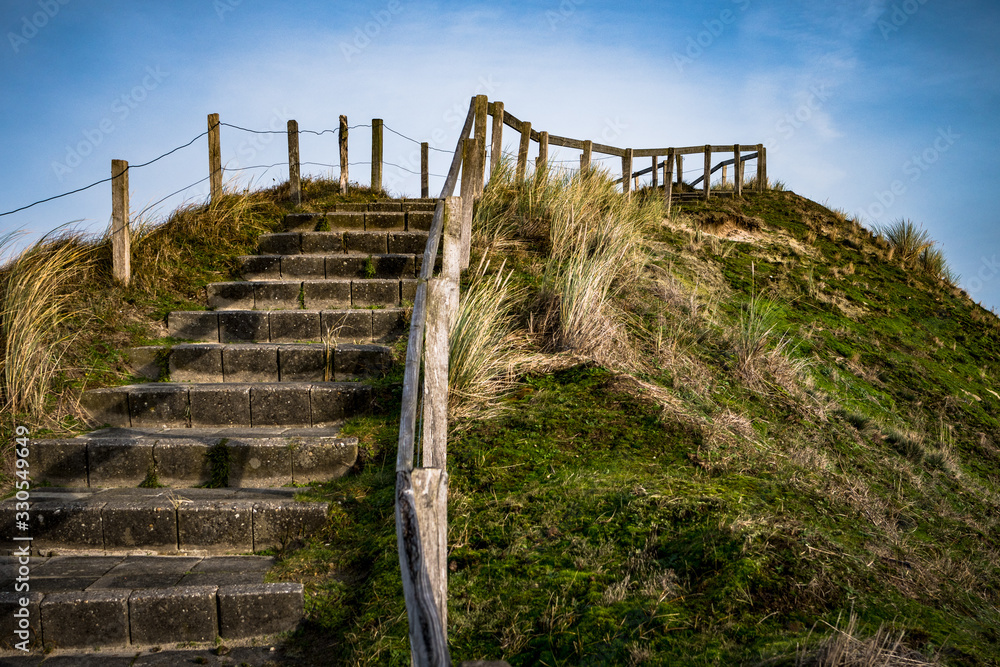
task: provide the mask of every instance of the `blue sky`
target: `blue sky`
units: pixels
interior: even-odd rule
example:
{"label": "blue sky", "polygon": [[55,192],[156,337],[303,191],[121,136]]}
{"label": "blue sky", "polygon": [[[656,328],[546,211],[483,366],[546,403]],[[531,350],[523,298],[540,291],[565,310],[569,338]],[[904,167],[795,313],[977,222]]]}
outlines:
{"label": "blue sky", "polygon": [[[110,176],[110,160],[118,157],[136,165],[186,143],[205,130],[207,113],[218,112],[223,122],[255,129],[281,129],[293,117],[304,131],[335,128],[340,113],[357,126],[380,116],[391,129],[446,150],[454,146],[460,115],[473,94],[484,93],[539,130],[627,147],[765,142],[769,149],[769,175],[804,196],[861,216],[868,226],[908,217],[930,229],[973,298],[991,308],[1000,305],[1000,217],[995,179],[1000,175],[1000,42],[1000,5],[982,0],[847,0],[842,2],[733,0],[699,2],[613,3],[597,0],[492,3],[411,1],[266,3],[261,0],[182,0],[166,3],[60,0],[4,0],[0,6],[0,131],[5,159],[0,164],[0,213]],[[0,230],[22,228],[36,235],[69,222],[99,233],[110,217],[110,185],[103,185],[0,219]],[[131,204],[135,213],[208,174],[205,138],[152,165],[130,172]],[[221,137],[227,176],[242,185],[268,185],[288,177],[285,168],[245,169],[288,159],[282,135],[251,135],[225,126]],[[330,164],[338,160],[334,136],[302,135],[302,160]],[[416,168],[416,145],[387,132],[385,160]],[[418,178],[388,166],[385,181],[393,192],[418,195]],[[368,160],[370,139],[366,127],[351,131],[352,162]],[[204,182],[154,207],[163,215],[180,202],[205,198]],[[446,171],[445,154],[432,152],[431,173]],[[352,179],[367,181],[368,166],[352,167]],[[311,166],[312,174],[336,174],[336,170]],[[575,160],[578,154],[565,151],[552,157]]]}

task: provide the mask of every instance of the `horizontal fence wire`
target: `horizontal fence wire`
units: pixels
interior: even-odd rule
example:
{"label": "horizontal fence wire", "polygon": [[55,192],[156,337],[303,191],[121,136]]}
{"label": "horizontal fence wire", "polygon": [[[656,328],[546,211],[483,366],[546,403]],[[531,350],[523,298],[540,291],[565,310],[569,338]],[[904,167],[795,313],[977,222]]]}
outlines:
{"label": "horizontal fence wire", "polygon": [[[101,184],[109,182],[122,174],[113,174],[112,176],[71,191],[40,200],[13,210],[0,213],[0,217],[13,214],[33,207],[39,204],[51,201],[87,190]],[[199,139],[207,135],[207,130],[188,142],[168,151],[157,157],[144,163],[133,165],[129,165],[128,170],[137,169],[148,166],[178,151],[191,145]]]}

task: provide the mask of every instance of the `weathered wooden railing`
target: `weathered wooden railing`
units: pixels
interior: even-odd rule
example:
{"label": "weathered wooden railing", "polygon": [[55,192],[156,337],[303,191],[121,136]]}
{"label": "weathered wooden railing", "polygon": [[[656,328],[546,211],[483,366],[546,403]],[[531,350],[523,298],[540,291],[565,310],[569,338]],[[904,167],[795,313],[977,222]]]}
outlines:
{"label": "weathered wooden railing", "polygon": [[[675,164],[678,183],[683,175],[682,155],[704,153],[705,174],[692,185],[704,180],[704,196],[711,195],[711,174],[730,165],[734,167],[734,194],[743,191],[743,162],[757,158],[757,188],[763,190],[767,181],[764,146],[710,146],[651,149],[626,149],[538,132],[506,111],[502,102],[489,103],[485,95],[473,98],[433,217],[414,300],[406,357],[396,472],[396,519],[398,550],[408,617],[412,663],[417,667],[451,665],[447,641],[447,459],[449,330],[459,308],[459,271],[468,267],[471,247],[471,225],[476,200],[484,192],[487,119],[492,116],[490,172],[501,160],[503,125],[521,132],[515,178],[525,178],[531,140],[539,143],[535,168],[547,165],[549,145],[581,150],[580,169],[590,169],[594,152],[621,157],[623,177],[619,181],[626,196],[634,179],[652,172],[654,188],[662,168],[666,201],[671,202]],[[422,393],[421,462],[417,468],[417,413]],[[652,157],[651,167],[633,173],[632,162],[637,157]],[[712,155],[731,150],[733,158],[712,166]],[[440,274],[433,276],[440,246],[442,250]],[[452,197],[461,172],[461,197]]]}
{"label": "weathered wooden railing", "polygon": [[[433,217],[414,300],[406,357],[396,472],[396,525],[400,564],[409,625],[412,662],[416,667],[451,665],[447,643],[447,461],[449,328],[458,310],[460,270],[468,266],[471,243],[471,222],[475,198],[482,194],[485,143],[486,97],[474,97]],[[420,390],[421,361],[423,361],[423,387],[422,458],[420,467],[415,467],[417,415]],[[441,243],[443,247],[440,276],[432,277]],[[451,197],[462,171],[462,197]],[[475,126],[474,138],[468,136]]]}
{"label": "weathered wooden railing", "polygon": [[[530,122],[520,120],[505,110],[502,101],[489,104],[489,112],[493,117],[493,133],[491,139],[491,170],[499,161],[502,149],[502,129],[505,125],[521,133],[515,173],[518,180],[525,176],[531,140],[538,143],[536,166],[547,163],[549,145],[581,150],[580,169],[590,169],[594,153],[620,157],[622,178],[614,182],[622,185],[623,193],[628,194],[641,175],[652,174],[652,188],[659,188],[659,173],[662,168],[664,194],[669,209],[673,196],[674,174],[678,184],[683,182],[683,155],[703,153],[705,168],[704,175],[693,182],[692,186],[702,183],[703,194],[707,199],[711,194],[711,174],[728,166],[734,166],[733,193],[741,197],[745,182],[743,165],[747,160],[757,159],[756,191],[764,191],[767,185],[766,162],[766,149],[762,144],[750,145],[700,146],[639,149],[623,148],[550,134],[533,129]],[[652,158],[651,167],[633,172],[633,160],[643,157]],[[712,166],[712,155],[731,151],[733,158]],[[745,151],[755,151],[745,156]]]}

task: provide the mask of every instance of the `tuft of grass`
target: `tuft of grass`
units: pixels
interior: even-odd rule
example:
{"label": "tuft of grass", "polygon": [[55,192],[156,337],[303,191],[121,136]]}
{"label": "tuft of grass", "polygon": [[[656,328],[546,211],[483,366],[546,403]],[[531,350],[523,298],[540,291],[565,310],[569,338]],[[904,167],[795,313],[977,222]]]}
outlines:
{"label": "tuft of grass", "polygon": [[[68,322],[82,313],[74,306],[74,293],[81,278],[87,274],[93,259],[92,246],[88,245],[79,234],[58,230],[28,247],[0,270],[0,333],[2,348],[0,385],[4,410],[10,414],[24,414],[35,420],[45,421],[54,381],[61,369],[61,363],[67,347],[80,335],[79,330],[67,326]],[[0,253],[19,237],[13,232],[0,239]]]}
{"label": "tuft of grass", "polygon": [[231,452],[227,444],[229,439],[223,438],[209,449],[206,454],[209,466],[210,474],[210,480],[205,484],[206,488],[224,488],[229,486],[230,467],[232,458]]}
{"label": "tuft of grass", "polygon": [[932,667],[943,664],[937,658],[931,659],[905,645],[905,631],[895,632],[883,625],[873,636],[863,639],[859,637],[858,617],[852,611],[845,627],[831,626],[834,632],[814,649],[800,649],[796,657],[796,667],[839,667],[843,666],[874,667]]}
{"label": "tuft of grass", "polygon": [[929,232],[907,219],[901,219],[883,226],[879,227],[877,231],[887,241],[897,257],[905,264],[912,264],[927,250],[933,246],[934,242],[930,237]]}
{"label": "tuft of grass", "polygon": [[514,356],[508,340],[514,325],[514,306],[521,296],[520,292],[512,286],[510,272],[504,274],[503,264],[493,276],[486,275],[489,265],[484,258],[461,301],[457,315],[450,329],[449,394],[453,414],[462,414],[462,406],[473,402],[480,404],[501,393],[510,386]]}

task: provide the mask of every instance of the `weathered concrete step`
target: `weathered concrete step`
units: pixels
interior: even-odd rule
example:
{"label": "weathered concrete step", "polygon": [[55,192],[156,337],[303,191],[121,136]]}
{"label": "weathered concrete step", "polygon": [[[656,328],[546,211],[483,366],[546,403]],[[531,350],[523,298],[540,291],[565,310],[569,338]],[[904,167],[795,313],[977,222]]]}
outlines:
{"label": "weathered concrete step", "polygon": [[134,374],[155,381],[168,376],[172,382],[230,383],[257,382],[304,382],[343,381],[382,375],[393,366],[391,349],[382,345],[366,344],[344,344],[327,346],[322,344],[239,343],[233,344],[209,343],[176,344],[170,348],[150,346],[129,349],[128,356]]}
{"label": "weathered concrete step", "polygon": [[376,254],[423,254],[427,241],[427,231],[344,231],[340,232],[292,232],[260,235],[258,244],[259,254],[268,255],[321,254],[353,253]]}
{"label": "weathered concrete step", "polygon": [[429,231],[433,217],[433,209],[429,211],[404,211],[397,208],[390,211],[339,211],[323,213],[300,213],[287,215],[285,219],[285,228],[289,231],[303,232],[328,231]]}
{"label": "weathered concrete step", "polygon": [[[296,489],[214,489],[121,488],[109,489],[36,487],[31,491],[26,526],[23,515],[18,518],[15,498],[0,502],[0,549],[12,555],[29,543],[31,552],[38,555],[79,554],[244,554],[289,546],[303,539],[326,524],[327,504],[323,502],[298,502],[293,499]],[[31,536],[31,542],[17,540],[17,536]]]}
{"label": "weathered concrete step", "polygon": [[[78,556],[20,559],[15,556],[0,560],[0,650],[44,650],[138,646],[260,637],[293,629],[303,617],[303,585],[294,583],[264,583],[264,574],[274,561],[267,557]],[[21,631],[15,614],[22,608],[20,597],[27,598],[27,627]],[[18,577],[27,581],[30,591],[16,592]]]}
{"label": "weathered concrete step", "polygon": [[190,487],[208,485],[258,488],[302,484],[339,478],[348,472],[357,459],[358,438],[333,436],[242,434],[226,437],[170,433],[150,434],[128,429],[117,429],[105,437],[83,437],[32,441],[28,458],[33,483],[37,485],[100,488],[135,487],[154,484],[175,487]]}
{"label": "weathered concrete step", "polygon": [[120,427],[169,426],[174,427],[230,426],[332,426],[351,416],[365,412],[370,401],[371,387],[357,383],[319,382],[289,382],[285,383],[151,383],[89,390],[82,395],[81,404],[96,424]]}
{"label": "weathered concrete step", "polygon": [[272,311],[233,310],[227,311],[176,311],[169,314],[167,324],[169,336],[175,339],[227,343],[252,342],[273,342],[277,343],[334,341],[339,342],[391,342],[407,331],[409,312],[401,308],[365,310],[306,310]]}
{"label": "weathered concrete step", "polygon": [[324,255],[256,255],[240,257],[241,275],[247,281],[306,279],[314,280],[325,279],[353,279],[370,278],[387,279],[416,278],[422,263],[422,255],[406,254],[341,254]]}
{"label": "weathered concrete step", "polygon": [[218,310],[279,310],[343,308],[397,307],[406,302],[412,303],[416,295],[417,279],[322,279],[299,281],[279,280],[214,283],[207,286],[208,307]]}

